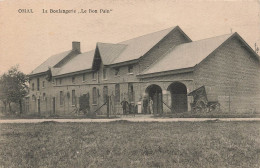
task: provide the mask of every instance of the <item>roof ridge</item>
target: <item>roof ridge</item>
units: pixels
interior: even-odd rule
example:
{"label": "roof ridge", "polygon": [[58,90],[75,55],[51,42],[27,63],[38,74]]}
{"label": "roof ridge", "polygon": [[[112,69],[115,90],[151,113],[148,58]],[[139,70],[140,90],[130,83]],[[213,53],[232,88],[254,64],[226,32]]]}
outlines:
{"label": "roof ridge", "polygon": [[[226,34],[224,34],[216,36],[206,38],[194,41],[188,43],[203,41],[204,40],[206,40],[216,38],[218,37],[230,35],[230,38],[233,34],[237,33],[236,32],[234,33],[230,34],[232,33]],[[184,44],[186,44],[185,42]]]}
{"label": "roof ridge", "polygon": [[118,44],[131,40],[142,37],[147,35],[151,35],[152,34],[161,32],[169,29],[173,30],[175,28],[179,26],[171,26],[173,27],[165,28],[165,29],[153,32],[138,36],[135,37],[127,40],[122,41],[117,43]]}
{"label": "roof ridge", "polygon": [[100,42],[95,43],[98,45],[99,44],[104,44],[117,45],[129,45],[127,44],[114,43],[110,43]]}

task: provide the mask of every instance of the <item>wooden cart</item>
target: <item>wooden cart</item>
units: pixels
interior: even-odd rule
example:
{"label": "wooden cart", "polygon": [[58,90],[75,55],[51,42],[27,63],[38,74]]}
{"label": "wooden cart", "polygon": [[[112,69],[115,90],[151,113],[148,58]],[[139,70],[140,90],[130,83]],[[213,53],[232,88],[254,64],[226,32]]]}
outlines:
{"label": "wooden cart", "polygon": [[206,91],[205,86],[203,86],[189,93],[188,96],[193,96],[193,103],[191,103],[191,108],[192,112],[206,112],[219,111],[220,109],[220,103],[217,101],[210,101],[208,100]]}

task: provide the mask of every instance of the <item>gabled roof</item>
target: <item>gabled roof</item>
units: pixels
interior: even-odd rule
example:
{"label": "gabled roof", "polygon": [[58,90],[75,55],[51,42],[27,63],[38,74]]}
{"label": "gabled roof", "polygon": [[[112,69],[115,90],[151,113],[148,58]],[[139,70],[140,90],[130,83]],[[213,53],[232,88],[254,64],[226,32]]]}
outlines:
{"label": "gabled roof", "polygon": [[91,50],[91,51],[86,52],[78,55],[72,59],[64,65],[63,65],[59,71],[55,76],[62,75],[75,72],[81,71],[89,69],[91,69],[95,50]]}
{"label": "gabled roof", "polygon": [[194,67],[197,63],[198,64],[209,55],[214,51],[223,43],[233,35],[234,34],[228,34],[224,35],[211,38],[201,40],[188,43],[181,44],[177,46],[172,48],[163,56],[157,61],[141,73],[140,75],[151,74],[155,73],[168,71],[182,69]]}
{"label": "gabled roof", "polygon": [[122,52],[127,46],[127,45],[123,44],[119,44],[103,43],[99,43],[101,42],[97,43],[97,47],[99,51],[101,56],[102,56],[102,61],[104,65],[108,65],[112,63],[113,63],[113,62]]}
{"label": "gabled roof", "polygon": [[177,27],[172,27],[167,29],[155,32],[138,37],[125,41],[118,43],[119,44],[123,44],[128,46],[123,51],[113,62],[113,64],[115,64],[131,60],[134,60],[139,58],[145,54],[161,40],[174,29]]}
{"label": "gabled roof", "polygon": [[50,57],[44,62],[35,69],[32,71],[30,75],[32,75],[40,73],[45,72],[50,68],[56,65],[57,64],[68,55],[71,51],[71,50],[64,52],[54,55]]}
{"label": "gabled roof", "polygon": [[92,68],[95,52],[98,50],[100,54],[102,61],[103,65],[108,65],[120,63],[132,60],[135,60],[139,58],[145,54],[161,40],[168,34],[175,29],[176,29],[180,30],[186,38],[190,39],[189,38],[185,33],[183,33],[181,29],[178,26],[174,27],[148,34],[138,37],[125,41],[116,44],[108,43],[102,43],[98,42],[95,50],[90,51],[82,54],[80,54],[73,58],[68,62],[64,65],[61,68],[58,73],[54,73],[57,74],[53,76],[57,76],[71,73],[79,71],[87,70]]}

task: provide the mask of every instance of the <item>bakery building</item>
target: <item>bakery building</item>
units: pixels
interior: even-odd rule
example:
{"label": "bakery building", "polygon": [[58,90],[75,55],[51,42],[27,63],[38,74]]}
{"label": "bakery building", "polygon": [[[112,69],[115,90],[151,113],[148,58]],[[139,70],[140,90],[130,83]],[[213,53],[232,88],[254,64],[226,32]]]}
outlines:
{"label": "bakery building", "polygon": [[219,101],[221,110],[226,112],[235,113],[260,112],[259,104],[260,100],[260,64],[258,55],[243,39],[238,33],[227,34],[201,40],[193,41],[177,26],[138,37],[115,44],[98,42],[95,49],[87,52],[82,53],[80,47],[80,42],[72,42],[72,50],[71,50],[52,56],[36,68],[29,74],[30,82],[30,93],[28,96],[29,108],[28,113],[38,113],[42,115],[48,115],[52,114],[63,115],[70,115],[74,108],[79,106],[79,98],[83,95],[87,95],[89,107],[91,111],[97,111],[98,114],[106,113],[106,105],[102,106],[106,101],[106,97],[110,96],[112,113],[118,114],[122,114],[122,108],[120,103],[125,100],[136,108],[138,113],[143,113],[143,99],[152,100],[152,113],[186,112],[191,110],[191,104],[193,101],[193,97],[187,94],[202,86],[205,86],[208,99]]}

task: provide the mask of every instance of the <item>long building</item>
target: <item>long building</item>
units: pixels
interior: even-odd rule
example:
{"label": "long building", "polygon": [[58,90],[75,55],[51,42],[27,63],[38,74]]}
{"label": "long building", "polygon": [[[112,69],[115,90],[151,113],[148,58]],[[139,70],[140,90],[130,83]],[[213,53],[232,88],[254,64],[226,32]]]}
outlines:
{"label": "long building", "polygon": [[89,99],[88,103],[92,112],[98,109],[97,113],[106,113],[106,107],[101,107],[106,101],[106,97],[109,96],[113,113],[118,114],[122,113],[121,102],[125,99],[136,108],[138,112],[145,112],[143,105],[144,99],[153,99],[153,113],[182,112],[190,111],[193,100],[193,96],[188,96],[189,93],[198,88],[205,86],[208,100],[218,101],[222,111],[236,114],[243,113],[260,112],[260,60],[258,55],[242,38],[238,33],[227,34],[197,41],[192,41],[178,26],[145,35],[115,44],[98,42],[95,49],[81,54],[80,42],[72,42],[72,50],[68,51],[52,56],[36,68],[32,72],[29,76],[30,80],[30,93],[27,100],[29,107],[28,113],[38,113],[42,115],[71,115],[74,108],[79,106],[79,97],[86,94]]}

